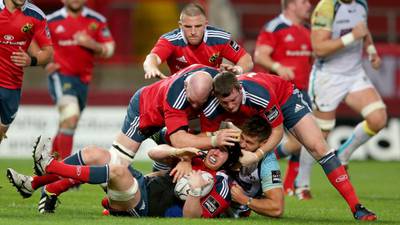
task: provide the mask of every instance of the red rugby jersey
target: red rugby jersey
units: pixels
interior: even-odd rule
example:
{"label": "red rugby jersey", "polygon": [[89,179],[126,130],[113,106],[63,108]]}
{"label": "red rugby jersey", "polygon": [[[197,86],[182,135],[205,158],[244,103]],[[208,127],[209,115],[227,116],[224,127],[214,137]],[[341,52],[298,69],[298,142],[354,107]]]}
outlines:
{"label": "red rugby jersey", "polygon": [[236,64],[241,57],[246,54],[245,49],[241,47],[238,43],[231,39],[231,34],[222,30],[211,26],[207,26],[204,35],[203,40],[200,45],[196,46],[189,45],[184,36],[183,31],[176,29],[161,36],[151,52],[158,55],[162,61],[167,61],[171,74],[172,74],[188,66],[196,63],[218,68],[222,62],[222,59],[225,58]]}
{"label": "red rugby jersey", "polygon": [[56,11],[48,16],[49,27],[54,45],[55,54],[54,55],[54,61],[61,65],[60,72],[63,74],[69,76],[75,76],[80,77],[81,81],[88,84],[92,78],[92,72],[94,64],[94,60],[95,56],[93,51],[78,45],[77,44],[73,37],[76,32],[81,31],[86,31],[96,42],[105,43],[114,41],[112,36],[108,28],[105,17],[91,9],[84,7],[81,14],[76,17],[73,17],[69,15],[65,7]]}
{"label": "red rugby jersey", "polygon": [[45,15],[39,8],[27,1],[25,3],[21,8],[17,9],[12,13],[6,8],[4,2],[0,0],[0,81],[0,86],[4,88],[13,89],[17,89],[21,88],[23,79],[23,68],[16,65],[10,59],[12,52],[18,52],[20,47],[26,52],[33,38],[36,39],[40,47],[51,45],[51,39],[49,34]]}
{"label": "red rugby jersey", "polygon": [[267,45],[273,48],[271,58],[275,61],[279,62],[281,65],[294,68],[295,77],[293,83],[300,89],[304,90],[308,88],[309,77],[312,64],[312,50],[310,36],[310,30],[302,25],[295,25],[282,14],[277,17],[265,25],[261,31],[257,39],[256,45]]}

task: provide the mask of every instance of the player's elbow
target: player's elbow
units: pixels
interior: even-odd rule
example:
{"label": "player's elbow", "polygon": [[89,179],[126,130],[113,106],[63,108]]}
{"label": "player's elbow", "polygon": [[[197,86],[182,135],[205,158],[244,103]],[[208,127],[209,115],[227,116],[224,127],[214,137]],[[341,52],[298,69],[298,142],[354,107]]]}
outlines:
{"label": "player's elbow", "polygon": [[279,218],[283,216],[284,210],[283,204],[276,204],[276,205],[271,208],[271,207],[268,209],[257,213],[264,215],[265,216],[266,216],[274,218]]}

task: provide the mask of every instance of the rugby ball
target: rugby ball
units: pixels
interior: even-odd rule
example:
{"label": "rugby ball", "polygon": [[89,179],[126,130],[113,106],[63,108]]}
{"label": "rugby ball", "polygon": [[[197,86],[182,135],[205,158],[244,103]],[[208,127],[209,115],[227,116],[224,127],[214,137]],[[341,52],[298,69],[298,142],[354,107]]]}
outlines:
{"label": "rugby ball", "polygon": [[[174,189],[175,195],[182,200],[186,200],[187,197],[190,190],[190,188],[189,181],[187,176],[183,176],[185,177],[180,178],[177,182]],[[209,173],[205,171],[202,171],[201,174],[204,180],[208,181],[208,184],[202,188],[201,193],[201,197],[203,197],[207,195],[212,189],[214,185],[214,177]]]}

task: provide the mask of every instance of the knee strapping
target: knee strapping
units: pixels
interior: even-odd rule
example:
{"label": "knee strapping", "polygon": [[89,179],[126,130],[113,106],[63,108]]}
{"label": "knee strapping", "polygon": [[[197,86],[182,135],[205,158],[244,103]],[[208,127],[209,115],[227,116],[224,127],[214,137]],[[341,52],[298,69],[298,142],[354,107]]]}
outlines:
{"label": "knee strapping", "polygon": [[127,201],[135,197],[136,192],[137,193],[139,186],[138,188],[138,183],[135,178],[134,180],[133,178],[133,183],[131,187],[128,190],[124,191],[118,191],[110,189],[107,190],[107,195],[110,200],[119,201]]}
{"label": "knee strapping", "polygon": [[381,109],[385,109],[386,107],[386,105],[381,101],[378,101],[371,103],[363,108],[361,111],[361,115],[365,118],[366,117],[371,113],[376,110]]}
{"label": "knee strapping", "polygon": [[75,96],[65,95],[67,96],[64,96],[59,100],[58,105],[60,113],[60,122],[62,122],[74,116],[80,116],[80,110],[78,100]]}
{"label": "knee strapping", "polygon": [[136,154],[121,144],[115,141],[114,141],[112,145],[109,150],[110,154],[110,164],[115,164],[119,165],[123,164],[122,161],[122,160],[126,160],[130,164],[132,163],[135,155]]}
{"label": "knee strapping", "polygon": [[335,126],[336,121],[335,119],[331,120],[328,120],[316,118],[316,121],[320,128],[324,131],[328,131],[332,130]]}
{"label": "knee strapping", "polygon": [[373,136],[377,134],[378,133],[374,131],[368,126],[368,122],[367,121],[363,121],[363,126],[362,124],[363,129],[365,132],[366,133],[370,136]]}

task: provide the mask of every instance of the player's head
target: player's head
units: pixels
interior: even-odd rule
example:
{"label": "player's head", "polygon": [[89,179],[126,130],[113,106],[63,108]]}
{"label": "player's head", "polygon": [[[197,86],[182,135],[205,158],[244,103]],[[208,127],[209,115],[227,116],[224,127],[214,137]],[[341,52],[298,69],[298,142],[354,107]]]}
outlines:
{"label": "player's head", "polygon": [[235,74],[231,72],[225,71],[218,74],[214,79],[213,86],[214,90],[214,94],[218,99],[222,107],[227,111],[231,113],[234,113],[238,111],[241,105],[242,100],[243,96],[240,84]]}
{"label": "player's head", "polygon": [[187,77],[185,81],[185,89],[188,102],[189,102],[194,109],[197,109],[201,107],[207,100],[212,91],[213,80],[209,73],[202,71],[197,71]]}
{"label": "player's head", "polygon": [[208,23],[204,9],[199,5],[194,3],[190,3],[183,8],[180,15],[179,26],[183,33],[185,38],[190,45],[198,45],[202,42],[205,30]]}
{"label": "player's head", "polygon": [[302,21],[306,21],[310,18],[311,10],[311,4],[309,0],[281,0],[282,6],[283,11],[290,11],[297,19]]}
{"label": "player's head", "polygon": [[29,1],[27,0],[10,0],[12,4],[13,4],[15,8],[20,8],[24,5],[26,1]]}
{"label": "player's head", "polygon": [[67,8],[69,10],[73,12],[77,12],[81,11],[86,3],[86,0],[62,0],[62,1]]}
{"label": "player's head", "polygon": [[225,169],[229,169],[235,166],[239,161],[240,156],[242,156],[240,146],[238,142],[236,142],[234,146],[227,146],[219,148],[211,149],[208,152],[206,157],[204,161],[206,167],[210,169],[216,170]]}
{"label": "player's head", "polygon": [[272,130],[272,129],[269,123],[265,119],[260,116],[257,115],[250,118],[245,121],[240,127],[242,132],[241,131],[240,145],[243,150],[254,152],[255,151],[262,145],[267,141],[271,134]]}

